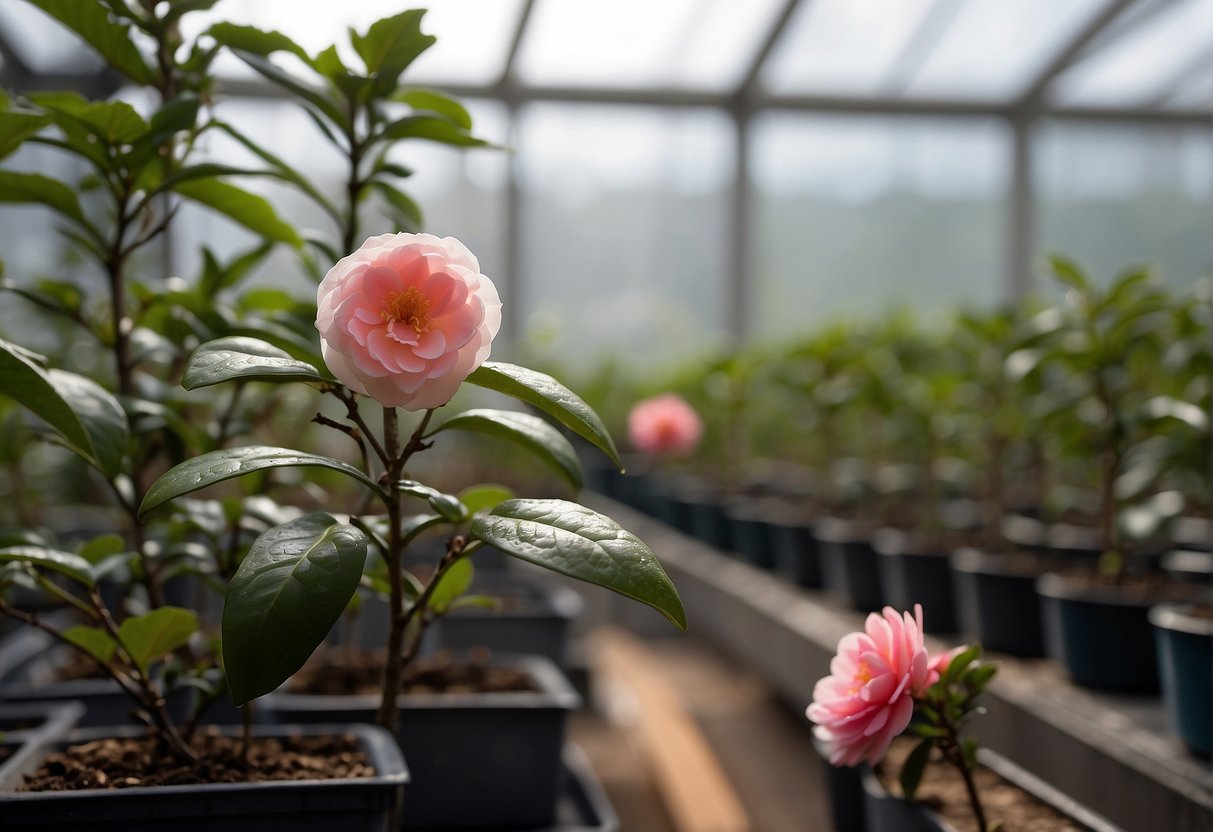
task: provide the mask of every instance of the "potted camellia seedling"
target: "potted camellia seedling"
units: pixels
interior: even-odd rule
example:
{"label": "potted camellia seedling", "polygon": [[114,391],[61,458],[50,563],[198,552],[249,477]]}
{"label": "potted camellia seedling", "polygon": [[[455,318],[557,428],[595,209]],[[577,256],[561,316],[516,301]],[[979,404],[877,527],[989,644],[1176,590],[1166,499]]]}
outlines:
{"label": "potted camellia seedling", "polygon": [[[416,656],[429,623],[453,606],[469,582],[468,559],[486,544],[521,560],[619,592],[656,608],[680,627],[686,624],[678,595],[649,548],[605,516],[568,501],[509,499],[474,517],[459,499],[413,479],[411,462],[450,431],[491,429],[544,457],[576,463],[567,439],[546,420],[527,413],[479,408],[440,418],[441,411],[465,382],[529,403],[618,461],[613,443],[593,410],[555,379],[517,366],[486,361],[501,320],[501,299],[472,254],[455,239],[402,233],[375,236],[332,268],[319,287],[317,325],[328,374],[264,343],[232,338],[201,346],[189,362],[184,383],[194,388],[241,379],[309,383],[341,404],[345,416],[320,420],[348,437],[358,450],[361,465],[294,449],[258,446],[218,450],[187,461],[164,474],[149,491],[142,508],[145,513],[181,496],[232,478],[280,468],[311,467],[340,472],[362,486],[381,511],[355,512],[347,525],[314,513],[265,533],[266,546],[246,557],[228,589],[224,610],[223,657],[236,704],[275,690],[300,669],[347,605],[364,573],[364,551],[327,545],[335,531],[360,528],[381,560],[389,598],[387,648],[372,677],[376,695],[343,697],[343,713],[373,720],[396,733],[407,755],[413,755],[407,696],[401,697],[407,666]],[[424,807],[428,792],[446,787],[477,794],[476,775],[494,755],[486,751],[473,766],[435,767],[428,782],[425,757],[416,758],[409,816],[420,825],[437,821]],[[404,552],[423,530],[470,521],[468,536],[453,535],[425,581],[404,570]],[[326,712],[304,692],[296,698],[279,694],[270,708],[297,720],[321,719]],[[514,735],[532,757],[545,748],[559,755],[563,728],[529,731]],[[532,795],[554,794],[559,771],[553,764],[545,787],[529,789]],[[381,414],[381,426],[373,428],[365,411],[370,401]],[[420,413],[403,436],[400,411]],[[575,697],[568,689],[551,692],[568,709]],[[542,689],[545,679],[524,676],[521,684]],[[507,769],[517,763],[517,746],[506,757]],[[490,738],[473,739],[484,748]]]}
{"label": "potted camellia seedling", "polygon": [[831,766],[862,767],[857,786],[863,789],[861,822],[853,814],[841,816],[849,828],[878,832],[914,830],[992,832],[997,829],[1074,827],[1101,832],[1114,832],[1115,826],[1068,800],[999,755],[979,748],[967,725],[980,710],[978,699],[997,673],[995,665],[981,661],[980,646],[960,647],[930,657],[923,639],[923,611],[918,605],[913,615],[888,608],[868,616],[864,630],[842,637],[828,675],[817,682],[807,715],[816,725],[814,731]]}
{"label": "potted camellia seedling", "polygon": [[1066,405],[1054,415],[1071,467],[1087,470],[1098,495],[1098,559],[1093,568],[1046,574],[1039,579],[1047,647],[1080,684],[1125,691],[1148,692],[1158,691],[1157,661],[1153,635],[1147,617],[1150,605],[1167,600],[1182,600],[1192,589],[1174,584],[1155,569],[1144,551],[1132,552],[1130,506],[1183,502],[1180,496],[1157,492],[1153,487],[1162,466],[1131,477],[1130,461],[1149,453],[1160,423],[1183,418],[1188,408],[1159,395],[1158,367],[1166,344],[1170,320],[1167,296],[1152,286],[1148,271],[1125,273],[1104,290],[1092,284],[1073,264],[1054,258],[1054,273],[1067,290],[1068,318],[1063,333],[1045,359],[1055,368]]}

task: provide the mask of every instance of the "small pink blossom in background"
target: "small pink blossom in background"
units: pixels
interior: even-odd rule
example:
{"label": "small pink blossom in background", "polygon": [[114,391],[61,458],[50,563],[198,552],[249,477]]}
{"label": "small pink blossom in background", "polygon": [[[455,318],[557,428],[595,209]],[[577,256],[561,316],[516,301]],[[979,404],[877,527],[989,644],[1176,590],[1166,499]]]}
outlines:
{"label": "small pink blossom in background", "polygon": [[682,398],[676,394],[668,393],[638,402],[632,409],[628,418],[628,432],[631,445],[641,452],[652,455],[683,455],[691,453],[697,446],[703,433],[703,423],[696,411]]}
{"label": "small pink blossom in background", "polygon": [[929,667],[928,651],[924,643],[921,605],[915,605],[914,614],[898,614],[892,607],[885,607],[881,614],[872,613],[866,619],[864,632],[848,634],[842,638],[830,666],[831,674],[817,682],[807,716],[816,724],[815,735],[828,745],[830,762],[834,765],[853,766],[864,761],[874,764],[884,756],[892,740],[906,728],[912,716],[915,696],[925,692],[940,676]]}
{"label": "small pink blossom in background", "polygon": [[370,237],[360,248],[334,265],[319,285],[317,322],[324,361],[339,381],[356,392],[371,396],[385,406],[419,410],[434,408],[449,402],[464,379],[488,358],[492,341],[501,326],[501,302],[494,284],[481,273],[477,258],[456,238],[419,234],[398,233]]}

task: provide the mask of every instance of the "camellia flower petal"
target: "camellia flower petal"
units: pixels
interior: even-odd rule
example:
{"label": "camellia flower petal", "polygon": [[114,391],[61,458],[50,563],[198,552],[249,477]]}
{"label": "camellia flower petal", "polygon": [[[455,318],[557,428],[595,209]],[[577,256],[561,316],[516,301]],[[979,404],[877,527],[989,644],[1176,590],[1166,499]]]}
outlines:
{"label": "camellia flower petal", "polygon": [[914,615],[900,613],[886,606],[880,615],[873,613],[866,619],[864,633],[849,633],[840,640],[836,656],[831,660],[830,675],[816,682],[812,704],[807,708],[807,716],[816,724],[815,735],[829,746],[831,764],[852,766],[865,761],[874,765],[884,756],[892,740],[905,730],[911,719],[915,696],[923,694],[939,677],[938,671],[931,670],[923,634],[921,605],[915,605]]}
{"label": "camellia flower petal", "polygon": [[638,402],[632,409],[628,418],[628,431],[630,443],[639,451],[652,455],[687,455],[696,448],[703,433],[703,424],[701,418],[687,402],[676,394],[668,393]]}
{"label": "camellia flower petal", "polygon": [[501,302],[494,284],[481,271],[477,260],[459,240],[424,234],[397,233],[370,237],[360,248],[334,265],[318,287],[318,327],[324,361],[337,379],[352,390],[372,397],[385,406],[419,410],[434,408],[449,402],[465,378],[488,358],[492,341],[501,326]]}

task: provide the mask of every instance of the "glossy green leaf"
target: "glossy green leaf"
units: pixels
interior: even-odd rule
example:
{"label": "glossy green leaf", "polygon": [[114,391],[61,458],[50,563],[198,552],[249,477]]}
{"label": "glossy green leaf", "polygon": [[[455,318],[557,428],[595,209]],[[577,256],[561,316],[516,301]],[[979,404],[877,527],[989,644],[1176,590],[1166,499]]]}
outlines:
{"label": "glossy green leaf", "polygon": [[210,27],[207,33],[217,42],[228,48],[266,57],[276,52],[282,51],[295,55],[310,65],[312,61],[306,51],[287,36],[275,30],[262,30],[252,26],[235,24],[227,22],[220,22]]}
{"label": "glossy green leaf", "polygon": [[78,34],[97,51],[108,64],[140,84],[152,83],[155,76],[143,59],[130,35],[130,27],[114,21],[99,3],[79,0],[27,0],[58,20]]}
{"label": "glossy green leaf", "polygon": [[467,378],[469,383],[499,392],[527,403],[550,415],[562,424],[603,451],[622,471],[623,465],[615,445],[599,416],[586,402],[551,376],[516,365],[499,362],[486,362]]}
{"label": "glossy green leaf", "polygon": [[76,625],[62,631],[63,638],[107,666],[113,658],[117,645],[113,638],[103,629],[96,627],[81,625]]}
{"label": "glossy green leaf", "polygon": [[234,702],[239,706],[278,687],[304,664],[343,613],[362,577],[367,548],[367,537],[353,526],[340,524],[330,516],[317,512],[271,529],[257,539],[227,588],[222,621],[223,660]]}
{"label": "glossy green leaf", "polygon": [[288,353],[262,340],[247,337],[235,336],[210,341],[199,346],[189,358],[182,377],[182,388],[192,390],[236,379],[251,381],[293,381],[322,382],[328,380],[313,365],[292,358]]}
{"label": "glossy green leaf", "polygon": [[273,63],[267,58],[242,50],[232,50],[235,55],[268,80],[293,93],[304,101],[334,124],[344,127],[348,125],[348,118],[336,104],[325,95],[324,91],[294,77]]}
{"label": "glossy green leaf", "polygon": [[193,633],[198,630],[198,618],[193,611],[179,607],[163,606],[143,614],[123,620],[119,627],[119,642],[139,670],[146,674],[152,663],[166,656],[186,644]]}
{"label": "glossy green leaf", "polygon": [[39,203],[47,206],[64,216],[81,223],[85,220],[79,201],[74,190],[59,181],[37,174],[0,170],[0,202],[21,203]]}
{"label": "glossy green leaf", "polygon": [[79,554],[94,566],[104,558],[126,551],[127,547],[126,541],[122,535],[112,532],[96,536],[87,541],[79,547]]}
{"label": "glossy green leaf", "polygon": [[928,738],[921,741],[911,752],[904,763],[899,778],[904,798],[911,801],[914,799],[930,756],[930,752],[934,744],[933,740]]}
{"label": "glossy green leaf", "polygon": [[475,517],[471,525],[471,535],[513,556],[576,579],[601,586],[655,608],[681,629],[686,630],[685,612],[675,587],[648,546],[613,520],[576,503],[559,500],[519,500],[501,503],[492,513]]}
{"label": "glossy green leaf", "polygon": [[468,516],[468,510],[456,496],[441,492],[436,489],[413,480],[401,480],[396,485],[396,490],[407,495],[427,500],[430,506],[446,521],[457,523],[466,520]]}
{"label": "glossy green leaf", "polygon": [[44,114],[32,111],[7,109],[0,111],[0,159],[4,158],[20,147],[24,140],[51,122],[50,117]]}
{"label": "glossy green leaf", "polygon": [[29,98],[39,106],[57,116],[56,120],[63,128],[74,122],[105,145],[130,145],[147,135],[149,126],[131,105],[122,100],[92,101],[74,92],[57,91],[51,92],[30,93]]}
{"label": "glossy green leaf", "polygon": [[425,10],[408,10],[396,15],[378,20],[370,26],[364,36],[351,31],[351,41],[355,50],[364,63],[368,74],[376,78],[376,90],[382,95],[394,89],[400,74],[421,54],[437,41],[435,37],[420,33],[420,25]]}
{"label": "glossy green leaf", "polygon": [[467,488],[460,492],[458,498],[465,505],[470,515],[490,511],[499,504],[516,496],[513,490],[503,485],[495,484],[483,484]]}
{"label": "glossy green leaf", "polygon": [[1055,278],[1062,283],[1081,292],[1085,292],[1089,287],[1089,283],[1079,267],[1071,261],[1061,256],[1053,256],[1048,259]]}
{"label": "glossy green leaf", "polygon": [[415,110],[435,113],[447,119],[460,128],[467,130],[472,129],[472,119],[466,108],[456,100],[438,91],[421,88],[404,89],[393,96],[393,100],[407,104]]}
{"label": "glossy green leaf", "polygon": [[239,224],[268,239],[296,246],[302,245],[302,241],[295,229],[279,217],[270,203],[263,198],[228,183],[213,179],[194,179],[174,184],[172,189],[179,194],[202,204],[228,217]]}
{"label": "glossy green leaf", "polygon": [[488,146],[488,142],[470,135],[464,130],[444,118],[427,115],[410,115],[397,120],[385,126],[379,136],[381,140],[395,141],[414,138],[419,138],[450,145],[466,147]]}
{"label": "glossy green leaf", "polygon": [[86,587],[92,586],[95,582],[93,577],[91,564],[79,555],[42,546],[23,545],[0,547],[0,563],[20,562],[59,573]]}
{"label": "glossy green leaf", "polygon": [[140,510],[141,516],[171,500],[217,483],[258,471],[282,467],[319,467],[343,473],[372,489],[379,496],[383,496],[377,484],[359,469],[339,460],[284,448],[265,446],[249,446],[241,448],[216,450],[185,461],[166,472],[149,488]]}
{"label": "glossy green leaf", "polygon": [[117,399],[97,383],[84,376],[52,368],[46,371],[47,378],[61,399],[69,405],[87,433],[92,456],[99,470],[111,479],[120,473],[129,437],[129,428],[125,412]]}
{"label": "glossy green leaf", "polygon": [[423,225],[422,209],[414,200],[402,191],[389,183],[379,180],[373,182],[372,186],[382,195],[399,220],[399,224],[403,230],[414,232],[419,231]]}
{"label": "glossy green leaf", "polygon": [[445,613],[454,601],[465,593],[471,585],[474,575],[474,570],[470,558],[464,557],[455,561],[441,574],[429,600],[429,608],[439,614]]}
{"label": "glossy green leaf", "polygon": [[954,683],[969,667],[975,661],[981,657],[981,645],[972,645],[967,648],[951,659],[938,684],[945,686]]}
{"label": "glossy green leaf", "polygon": [[580,489],[582,485],[582,470],[575,451],[571,444],[559,430],[543,419],[528,413],[489,409],[473,409],[459,414],[447,420],[429,435],[449,430],[469,431],[489,434],[514,442],[526,448],[564,477],[575,488]]}

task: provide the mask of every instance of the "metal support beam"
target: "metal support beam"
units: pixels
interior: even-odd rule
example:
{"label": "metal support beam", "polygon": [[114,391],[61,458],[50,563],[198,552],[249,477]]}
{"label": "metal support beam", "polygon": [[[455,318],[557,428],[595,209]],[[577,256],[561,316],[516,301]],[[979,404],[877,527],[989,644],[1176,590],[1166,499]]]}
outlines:
{"label": "metal support beam", "polygon": [[1011,183],[1008,210],[1007,256],[1009,300],[1015,303],[1025,298],[1032,286],[1032,266],[1035,250],[1035,202],[1033,192],[1033,178],[1031,144],[1032,121],[1026,117],[1011,120],[1012,146]]}
{"label": "metal support beam", "polygon": [[1102,10],[1077,32],[1067,45],[1061,49],[1040,73],[1033,80],[1017,101],[1014,109],[1023,110],[1039,108],[1052,82],[1077,59],[1092,42],[1128,8],[1137,0],[1109,0]]}
{"label": "metal support beam", "polygon": [[749,170],[749,146],[751,130],[749,113],[736,113],[735,173],[732,188],[732,203],[730,213],[729,256],[729,267],[726,277],[725,307],[727,328],[739,344],[747,334],[752,273],[750,260],[751,218],[752,203]]}
{"label": "metal support beam", "polygon": [[502,86],[512,86],[514,79],[514,66],[534,8],[535,0],[525,0],[518,19],[516,27],[511,37],[505,62],[498,83]]}
{"label": "metal support beam", "polygon": [[760,74],[769,56],[780,39],[788,23],[803,0],[785,0],[783,8],[764,38],[748,67],[741,83],[734,94],[740,100],[751,96],[758,89]]}
{"label": "metal support beam", "polygon": [[962,0],[935,0],[895,60],[891,62],[880,87],[887,96],[900,96],[911,85],[916,75],[952,24],[962,5]]}
{"label": "metal support beam", "polygon": [[[514,345],[521,343],[523,336],[521,311],[524,307],[522,267],[522,250],[521,239],[524,202],[519,182],[519,155],[515,152],[511,154],[508,162],[504,197],[505,205],[503,249],[505,271],[499,282],[499,292],[502,297],[511,299],[502,305],[502,327],[507,344]],[[517,105],[507,105],[510,146],[516,147],[520,128]]]}

